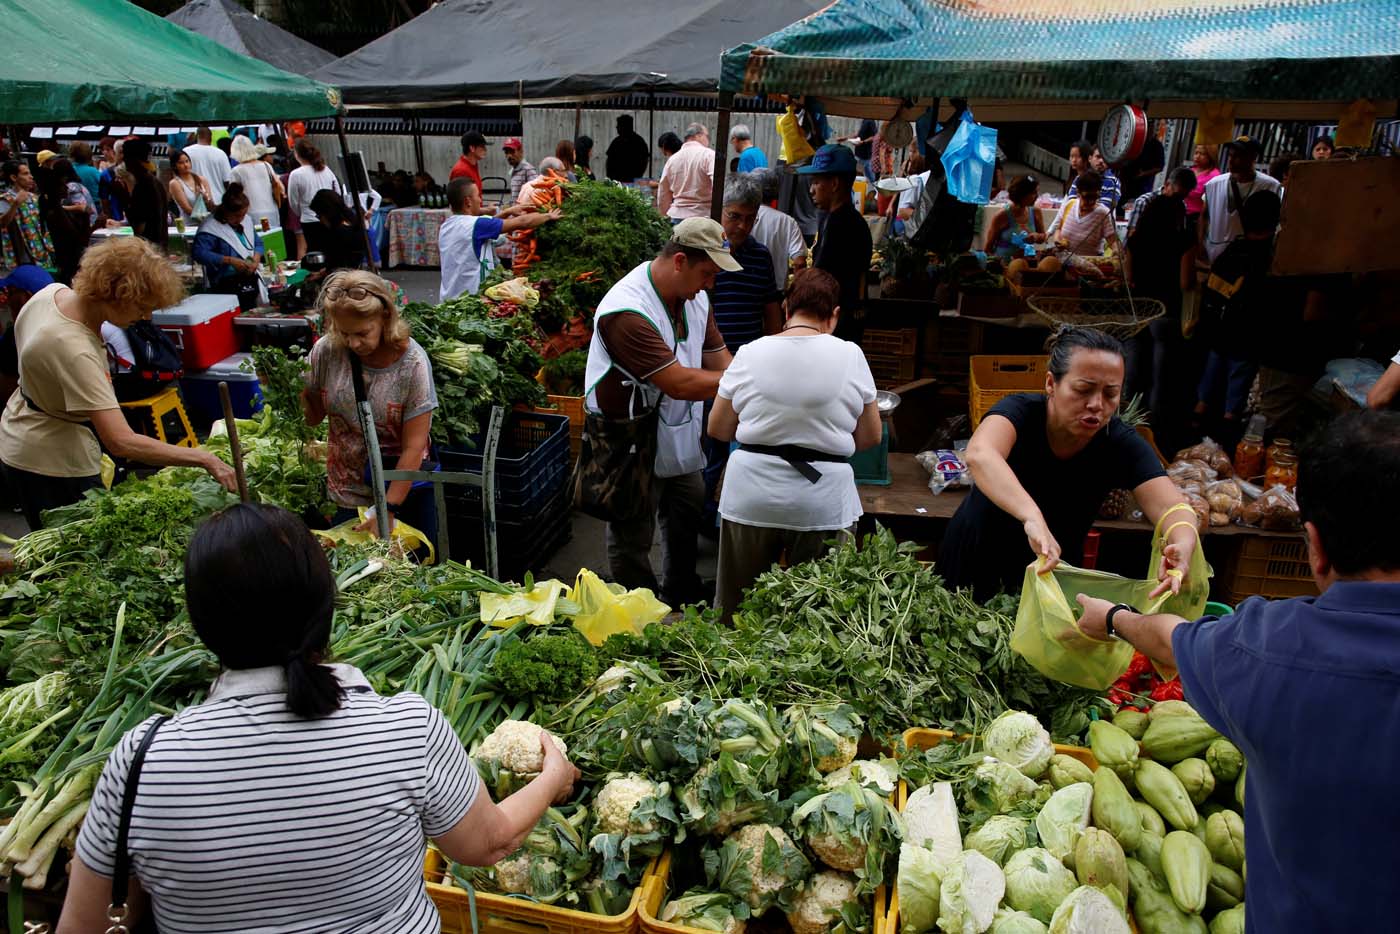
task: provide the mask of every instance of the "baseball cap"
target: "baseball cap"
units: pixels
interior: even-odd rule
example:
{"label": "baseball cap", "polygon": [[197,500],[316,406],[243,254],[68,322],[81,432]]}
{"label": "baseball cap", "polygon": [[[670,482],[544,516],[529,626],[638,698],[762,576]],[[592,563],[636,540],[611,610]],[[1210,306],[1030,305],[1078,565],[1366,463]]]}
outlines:
{"label": "baseball cap", "polygon": [[673,228],[672,239],[683,246],[704,251],[725,272],[740,272],[743,268],[730,254],[722,225],[709,218],[697,217],[684,219]]}
{"label": "baseball cap", "polygon": [[799,175],[831,174],[838,175],[855,175],[857,171],[855,156],[851,149],[843,145],[835,144],[826,144],[816,151],[811,163],[796,170]]}
{"label": "baseball cap", "polygon": [[16,267],[9,275],[0,279],[0,289],[15,289],[22,292],[35,293],[50,285],[54,284],[55,279],[44,269],[36,265],[29,264]]}
{"label": "baseball cap", "polygon": [[1231,145],[1242,148],[1251,150],[1257,154],[1261,153],[1263,149],[1262,144],[1257,140],[1247,135],[1242,135],[1237,137],[1232,141]]}
{"label": "baseball cap", "polygon": [[502,145],[502,150],[523,150],[523,144],[520,138],[513,138],[506,139]]}
{"label": "baseball cap", "polygon": [[37,153],[36,157],[36,161],[38,165],[42,166],[52,159],[56,158],[58,154],[54,151],[45,149]]}

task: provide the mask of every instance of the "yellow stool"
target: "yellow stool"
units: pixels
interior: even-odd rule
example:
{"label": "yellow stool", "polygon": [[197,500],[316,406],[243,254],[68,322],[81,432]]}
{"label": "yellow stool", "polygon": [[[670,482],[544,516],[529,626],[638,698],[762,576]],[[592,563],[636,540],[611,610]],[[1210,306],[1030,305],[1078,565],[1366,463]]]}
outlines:
{"label": "yellow stool", "polygon": [[163,391],[144,399],[119,403],[124,415],[134,431],[169,444],[194,448],[198,446],[196,435],[182,403],[177,386],[172,385]]}

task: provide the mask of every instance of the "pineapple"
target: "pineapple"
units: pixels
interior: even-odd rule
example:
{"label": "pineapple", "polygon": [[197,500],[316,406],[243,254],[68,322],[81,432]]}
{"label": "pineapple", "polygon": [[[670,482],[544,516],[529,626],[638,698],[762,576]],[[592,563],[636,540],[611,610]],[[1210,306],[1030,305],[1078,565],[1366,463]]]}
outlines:
{"label": "pineapple", "polygon": [[[1116,489],[1109,492],[1099,509],[1099,519],[1119,519],[1124,517],[1132,506],[1133,500],[1131,493],[1125,489]],[[1142,433],[1147,425],[1149,413],[1146,409],[1141,394],[1133,396],[1118,412],[1118,418],[1126,425]]]}

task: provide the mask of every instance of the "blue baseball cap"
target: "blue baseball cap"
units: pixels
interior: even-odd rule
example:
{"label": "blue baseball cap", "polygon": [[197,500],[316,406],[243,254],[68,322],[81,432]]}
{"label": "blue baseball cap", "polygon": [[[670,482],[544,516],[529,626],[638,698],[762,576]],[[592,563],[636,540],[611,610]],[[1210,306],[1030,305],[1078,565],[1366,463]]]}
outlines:
{"label": "blue baseball cap", "polygon": [[856,159],[852,150],[844,145],[836,144],[826,144],[817,150],[810,164],[797,168],[796,173],[802,175],[828,174],[839,175],[855,175],[857,171]]}
{"label": "blue baseball cap", "polygon": [[22,265],[17,267],[6,277],[0,279],[0,289],[12,289],[33,294],[54,283],[52,276],[44,268],[34,265]]}

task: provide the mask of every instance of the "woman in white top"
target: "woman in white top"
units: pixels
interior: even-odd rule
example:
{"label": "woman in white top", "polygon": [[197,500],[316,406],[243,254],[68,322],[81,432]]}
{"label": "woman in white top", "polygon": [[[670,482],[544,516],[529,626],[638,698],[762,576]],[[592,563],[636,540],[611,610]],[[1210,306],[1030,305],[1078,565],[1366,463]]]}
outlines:
{"label": "woman in white top", "polygon": [[1122,255],[1112,212],[1099,201],[1103,182],[1100,174],[1091,170],[1081,173],[1076,180],[1077,189],[1075,199],[1066,203],[1047,232],[1046,237],[1059,248],[1077,256],[1102,256],[1107,246],[1112,246],[1116,254]]}
{"label": "woman in white top", "polygon": [[208,181],[193,171],[191,160],[187,153],[181,152],[172,165],[172,178],[168,186],[170,198],[177,206],[182,220],[198,222],[209,214],[209,206],[213,199]]}
{"label": "woman in white top", "polygon": [[160,931],[293,931],[434,934],[442,923],[424,887],[423,861],[429,837],[451,860],[470,865],[492,865],[515,850],[552,802],[566,800],[578,774],[547,734],[541,733],[543,772],[525,788],[496,805],[444,716],[418,694],[378,695],[354,666],[324,664],[338,590],[323,550],[301,519],[278,507],[241,503],[213,516],[193,534],[185,562],[186,600],[192,626],[223,667],[205,700],[162,722],[153,718],[125,733],[107,761],[79,835],[58,934],[106,931],[121,803],[136,748],[155,729],[137,782],[127,847],[131,857],[131,889],[148,897]]}
{"label": "woman in white top", "polygon": [[737,607],[741,593],[785,554],[789,567],[819,556],[827,539],[849,535],[862,512],[849,456],[879,443],[883,432],[872,373],[859,346],[832,336],[839,316],[839,284],[828,272],[809,269],[798,273],[786,299],[787,323],[780,332],[742,346],[723,375],[708,423],[708,435],[718,442],[740,442],[728,461],[720,498],[721,527],[716,603],[729,619]]}
{"label": "woman in white top", "polygon": [[240,164],[231,170],[231,178],[240,183],[250,203],[249,215],[256,226],[260,226],[262,220],[267,219],[270,226],[279,226],[279,206],[284,195],[284,191],[271,166],[261,160],[262,152],[247,137],[240,134],[234,137],[231,147],[231,154]]}
{"label": "woman in white top", "polygon": [[324,251],[325,230],[311,206],[312,199],[319,191],[330,189],[344,199],[343,187],[332,170],[328,168],[320,151],[304,138],[296,143],[295,153],[300,166],[291,172],[288,179],[287,192],[290,209],[299,219],[303,231],[297,235],[298,255],[304,255],[308,251]]}

